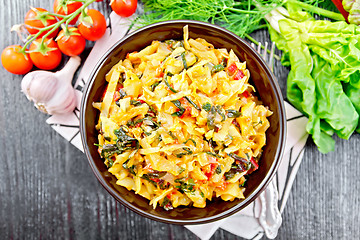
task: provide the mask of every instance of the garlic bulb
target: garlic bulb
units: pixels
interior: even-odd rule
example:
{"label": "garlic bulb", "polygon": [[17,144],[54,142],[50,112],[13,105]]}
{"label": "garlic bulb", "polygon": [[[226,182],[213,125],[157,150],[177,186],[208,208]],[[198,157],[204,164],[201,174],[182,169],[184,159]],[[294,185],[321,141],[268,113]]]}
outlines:
{"label": "garlic bulb", "polygon": [[71,83],[75,72],[81,62],[81,58],[73,55],[63,69],[55,73],[41,70],[31,72],[24,76],[21,83],[21,87],[22,91],[30,101],[33,101],[35,106],[41,111],[52,115],[55,114],[64,114],[73,111],[76,106],[77,102],[74,88],[73,88]]}

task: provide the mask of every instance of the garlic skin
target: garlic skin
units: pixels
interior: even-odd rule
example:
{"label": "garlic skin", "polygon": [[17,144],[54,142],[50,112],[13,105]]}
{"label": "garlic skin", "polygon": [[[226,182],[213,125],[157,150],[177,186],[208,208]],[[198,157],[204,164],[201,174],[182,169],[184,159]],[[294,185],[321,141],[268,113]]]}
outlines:
{"label": "garlic skin", "polygon": [[65,114],[73,111],[77,104],[75,90],[71,84],[75,71],[79,67],[81,60],[79,56],[72,56],[63,69],[55,73],[41,70],[31,72],[25,75],[21,83],[21,87],[22,91],[30,101],[33,101],[36,108],[45,113],[53,115],[56,114]]}

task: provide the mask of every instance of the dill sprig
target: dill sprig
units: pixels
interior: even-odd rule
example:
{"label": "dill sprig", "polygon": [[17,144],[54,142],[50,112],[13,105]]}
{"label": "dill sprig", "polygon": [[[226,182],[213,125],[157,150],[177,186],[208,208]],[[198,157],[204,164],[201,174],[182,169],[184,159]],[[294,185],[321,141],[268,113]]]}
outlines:
{"label": "dill sprig", "polygon": [[282,0],[274,0],[269,4],[270,1],[262,0],[248,0],[244,1],[224,0],[143,0],[145,13],[137,19],[137,24],[142,26],[162,21],[171,20],[187,19],[213,23],[224,27],[233,32],[241,37],[244,37],[252,32],[265,26],[264,16],[275,8],[280,6],[285,2]]}
{"label": "dill sprig", "polygon": [[[213,23],[224,27],[233,32],[241,37],[247,37],[254,31],[266,27],[265,15],[274,9],[285,4],[289,0],[202,0],[142,0],[144,7],[144,13],[137,18],[136,23],[139,26],[143,26],[162,21],[171,20],[187,19]],[[331,11],[336,9],[330,0],[293,0],[290,2],[304,2],[316,6],[327,9]]]}

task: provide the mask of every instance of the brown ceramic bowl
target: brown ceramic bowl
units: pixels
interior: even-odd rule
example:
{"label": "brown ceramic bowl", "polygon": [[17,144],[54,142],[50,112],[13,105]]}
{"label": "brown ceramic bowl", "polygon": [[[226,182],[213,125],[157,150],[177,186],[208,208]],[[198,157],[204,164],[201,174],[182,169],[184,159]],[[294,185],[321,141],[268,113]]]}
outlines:
{"label": "brown ceramic bowl", "polygon": [[[81,106],[80,128],[83,146],[91,167],[96,177],[104,187],[114,198],[127,207],[141,215],[157,221],[175,224],[196,224],[212,222],[234,214],[249,204],[263,191],[274,175],[278,168],[285,145],[286,127],[286,120],[283,99],[275,77],[261,57],[243,40],[236,35],[218,26],[202,22],[185,20],[175,20],[149,25],[134,32],[121,39],[102,57],[93,71],[86,85],[83,96]],[[99,101],[106,87],[105,76],[112,66],[120,60],[125,58],[127,53],[139,50],[151,44],[152,40],[183,39],[183,28],[187,24],[191,38],[202,38],[213,44],[217,48],[223,48],[232,49],[242,61],[246,61],[251,75],[251,82],[255,87],[260,98],[265,105],[269,107],[273,114],[269,119],[270,127],[267,131],[267,145],[264,147],[258,170],[251,174],[247,182],[244,200],[237,200],[230,202],[219,200],[208,201],[205,208],[181,207],[167,211],[159,207],[153,209],[148,200],[121,186],[116,185],[116,177],[109,173],[94,144],[97,140],[98,133],[95,129],[99,115],[99,111],[92,107],[92,103]]]}

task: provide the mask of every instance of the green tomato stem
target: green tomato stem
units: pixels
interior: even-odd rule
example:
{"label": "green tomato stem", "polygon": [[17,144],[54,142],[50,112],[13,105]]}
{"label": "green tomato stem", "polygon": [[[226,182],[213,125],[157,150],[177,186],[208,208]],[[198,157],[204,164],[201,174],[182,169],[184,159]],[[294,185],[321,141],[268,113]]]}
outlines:
{"label": "green tomato stem", "polygon": [[68,15],[63,15],[51,13],[48,14],[56,16],[57,15],[58,15],[63,19],[53,24],[43,28],[39,29],[39,32],[32,36],[24,45],[21,51],[22,51],[26,52],[27,46],[33,41],[39,37],[43,32],[48,31],[42,38],[41,44],[42,46],[46,38],[47,37],[53,32],[61,26],[61,24],[66,22],[66,28],[67,28],[70,21],[74,19],[77,15],[83,12],[87,6],[96,1],[94,0],[86,0],[82,1],[78,1],[80,2],[84,2],[84,4],[78,9],[72,13]]}
{"label": "green tomato stem", "polygon": [[42,38],[41,44],[43,44],[46,38],[52,33],[58,29],[59,26],[60,28],[60,25],[57,27],[50,28],[52,29],[46,33]]}
{"label": "green tomato stem", "polygon": [[55,16],[56,17],[63,18],[67,16],[68,15],[65,15],[54,13],[49,12],[48,15]]}

